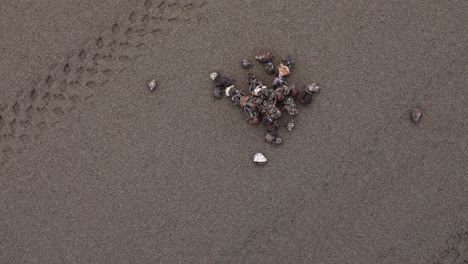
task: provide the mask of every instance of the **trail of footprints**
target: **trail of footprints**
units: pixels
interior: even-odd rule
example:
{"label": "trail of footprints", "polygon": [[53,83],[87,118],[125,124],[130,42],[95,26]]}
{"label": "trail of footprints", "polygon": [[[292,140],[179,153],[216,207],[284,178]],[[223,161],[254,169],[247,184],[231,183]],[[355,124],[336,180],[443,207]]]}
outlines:
{"label": "trail of footprints", "polygon": [[437,264],[468,264],[468,228],[464,228],[448,240],[446,249],[441,252],[436,258],[437,260],[430,263]]}
{"label": "trail of footprints", "polygon": [[[15,155],[23,151],[31,142],[39,137],[69,112],[76,111],[92,97],[95,90],[103,87],[115,74],[124,70],[128,64],[135,60],[142,51],[157,37],[164,36],[171,32],[173,23],[179,23],[187,21],[196,22],[202,18],[201,11],[208,1],[204,0],[177,1],[179,0],[161,1],[146,0],[126,16],[115,23],[106,31],[83,47],[73,56],[57,64],[41,81],[33,84],[30,90],[22,92],[12,104],[0,103],[0,169]],[[444,264],[468,264],[468,230],[463,230],[449,242],[447,248],[438,257],[438,261],[431,263]]]}
{"label": "trail of footprints", "polygon": [[201,12],[206,4],[206,0],[189,0],[185,1],[177,0],[146,0],[137,5],[135,9],[115,23],[106,31],[96,38],[91,40],[72,56],[52,66],[50,72],[27,91],[23,91],[18,94],[16,100],[9,105],[0,103],[0,169],[15,155],[19,154],[33,141],[39,137],[71,111],[78,111],[91,100],[96,90],[102,88],[114,75],[123,71],[143,53],[150,43],[170,33],[173,29],[174,23],[182,23],[186,21],[196,22],[202,18]]}

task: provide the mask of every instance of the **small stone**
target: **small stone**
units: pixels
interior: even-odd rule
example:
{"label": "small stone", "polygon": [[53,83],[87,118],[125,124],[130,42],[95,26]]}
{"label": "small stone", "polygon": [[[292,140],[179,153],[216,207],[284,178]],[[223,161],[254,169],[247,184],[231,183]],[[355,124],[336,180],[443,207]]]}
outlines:
{"label": "small stone", "polygon": [[415,123],[419,123],[421,121],[422,115],[422,111],[418,108],[413,108],[411,111],[411,120]]}
{"label": "small stone", "polygon": [[216,72],[214,72],[210,74],[210,79],[214,81],[215,81],[219,78],[219,74]]}
{"label": "small stone", "polygon": [[312,102],[312,94],[308,93],[307,93],[303,96],[302,101],[304,105],[310,105]]}
{"label": "small stone", "polygon": [[306,86],[305,87],[305,91],[308,93],[319,93],[320,91],[320,86],[318,84],[314,83],[313,83],[311,84],[310,84]]}
{"label": "small stone", "polygon": [[232,85],[233,85],[233,80],[227,77],[222,77],[220,78],[218,77],[215,82],[216,82],[216,86],[221,88],[222,89],[226,88]]}
{"label": "small stone", "polygon": [[267,133],[265,137],[265,141],[269,143],[272,143],[274,141],[275,137],[273,134],[269,133]]}
{"label": "small stone", "polygon": [[299,95],[299,89],[294,85],[292,85],[291,91],[290,93],[293,98],[297,98]]}
{"label": "small stone", "polygon": [[150,91],[153,91],[156,87],[157,89],[158,84],[157,84],[156,80],[152,80],[152,81],[148,83],[148,88],[149,86]]}
{"label": "small stone", "polygon": [[250,69],[252,66],[251,62],[249,60],[245,59],[241,62],[241,64],[242,68],[246,69]]}
{"label": "small stone", "polygon": [[220,99],[218,98],[222,98],[222,92],[220,87],[215,87],[213,93],[213,95],[214,97]]}
{"label": "small stone", "polygon": [[293,66],[294,62],[291,57],[291,56],[288,55],[288,56],[283,57],[282,60],[282,64],[288,67],[289,68],[291,68]]}
{"label": "small stone", "polygon": [[267,158],[261,153],[256,153],[253,158],[254,163],[258,165],[265,165],[267,162]]}
{"label": "small stone", "polygon": [[295,127],[295,125],[293,121],[289,121],[291,122],[288,122],[287,127],[288,131],[292,131]]}
{"label": "small stone", "polygon": [[264,66],[266,72],[271,75],[275,74],[275,70],[276,71],[274,66],[273,63],[269,62],[266,65],[265,63],[265,68]]}

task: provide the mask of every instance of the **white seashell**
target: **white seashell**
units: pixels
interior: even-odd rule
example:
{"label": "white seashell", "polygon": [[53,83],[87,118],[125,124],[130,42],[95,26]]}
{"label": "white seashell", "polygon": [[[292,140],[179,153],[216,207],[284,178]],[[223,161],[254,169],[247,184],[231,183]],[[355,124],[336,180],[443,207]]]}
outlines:
{"label": "white seashell", "polygon": [[153,91],[157,86],[156,80],[152,80],[152,81],[148,83],[148,88],[149,86],[150,91]]}
{"label": "white seashell", "polygon": [[308,93],[319,93],[320,91],[320,87],[317,83],[313,83],[311,84],[310,84],[305,87],[305,91]]}
{"label": "white seashell", "polygon": [[233,88],[234,90],[234,85],[232,85],[228,87],[225,89],[225,95],[228,97],[230,97],[230,92]]}
{"label": "white seashell", "polygon": [[261,153],[256,153],[253,158],[254,163],[258,165],[265,165],[267,161],[267,158]]}
{"label": "white seashell", "polygon": [[267,88],[268,87],[261,85],[256,86],[254,89],[253,89],[251,93],[253,94],[251,95],[258,96],[259,96],[262,90]]}
{"label": "white seashell", "polygon": [[258,86],[252,90],[252,95],[257,96],[259,95],[262,89],[261,90],[260,86]]}
{"label": "white seashell", "polygon": [[219,76],[217,72],[214,72],[210,74],[210,79],[214,81],[219,77],[217,76]]}

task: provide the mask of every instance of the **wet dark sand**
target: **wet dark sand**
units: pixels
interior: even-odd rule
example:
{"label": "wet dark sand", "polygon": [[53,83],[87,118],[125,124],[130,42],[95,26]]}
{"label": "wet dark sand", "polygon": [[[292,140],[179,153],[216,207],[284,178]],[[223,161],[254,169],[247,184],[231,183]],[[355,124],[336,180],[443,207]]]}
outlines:
{"label": "wet dark sand", "polygon": [[[0,7],[1,26],[0,103],[0,161],[0,262],[7,263],[461,263],[468,260],[468,128],[468,5],[461,1],[394,2],[344,1],[222,1],[121,1],[87,1],[47,1],[43,4],[11,1]],[[215,69],[235,78],[237,87],[245,89],[244,74],[238,63],[261,49],[270,49],[279,57],[289,54],[296,58],[297,66],[290,79],[301,85],[312,82],[321,82],[323,90],[310,107],[301,107],[294,132],[281,129],[284,145],[275,148],[263,142],[263,128],[243,123],[243,114],[226,99],[213,101],[209,73]],[[424,115],[420,124],[410,123],[408,110],[414,106],[420,106]],[[270,163],[264,167],[255,167],[251,160],[253,153],[264,152]],[[144,85],[155,77],[160,87],[152,93]],[[256,64],[252,71],[260,73],[262,69]]]}

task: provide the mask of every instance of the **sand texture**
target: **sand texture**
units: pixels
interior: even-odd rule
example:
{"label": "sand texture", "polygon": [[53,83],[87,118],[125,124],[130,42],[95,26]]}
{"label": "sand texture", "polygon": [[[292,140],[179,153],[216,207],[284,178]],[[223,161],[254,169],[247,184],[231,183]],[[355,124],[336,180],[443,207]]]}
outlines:
{"label": "sand texture", "polygon": [[[468,263],[468,3],[464,1],[308,1],[146,0],[58,1],[2,0],[0,10],[0,263],[383,263]],[[310,107],[300,106],[295,131],[280,130],[284,143],[277,147],[264,143],[264,129],[247,124],[243,113],[225,98],[216,101],[212,96],[213,85],[208,76],[214,69],[235,79],[237,87],[246,90],[245,71],[240,66],[240,61],[264,49],[274,51],[276,61],[289,53],[297,62],[290,79],[299,86],[318,81],[323,88]],[[424,116],[418,125],[409,120],[409,108],[420,107]],[[267,166],[255,166],[251,160],[255,152],[263,152],[269,160]],[[159,87],[152,92],[145,86],[152,78],[158,80]],[[257,63],[251,70],[271,82]]]}

